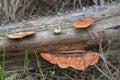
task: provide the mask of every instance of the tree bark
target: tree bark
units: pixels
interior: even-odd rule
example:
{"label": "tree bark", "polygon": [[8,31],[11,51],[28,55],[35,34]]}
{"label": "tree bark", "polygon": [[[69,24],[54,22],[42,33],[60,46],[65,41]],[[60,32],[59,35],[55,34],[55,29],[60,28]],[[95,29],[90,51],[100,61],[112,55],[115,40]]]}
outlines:
{"label": "tree bark", "polygon": [[[89,8],[88,9],[74,12],[63,14],[62,13],[57,15],[44,17],[40,17],[39,19],[28,20],[23,22],[11,23],[3,25],[0,26],[0,57],[2,60],[3,54],[4,51],[8,62],[9,63],[15,60],[16,59],[21,60],[21,58],[23,62],[23,57],[27,49],[28,53],[34,53],[34,49],[35,50],[38,52],[58,52],[68,50],[74,50],[83,49],[83,48],[91,50],[90,47],[91,45],[93,48],[93,45],[105,44],[105,45],[109,42],[107,41],[118,42],[119,44],[120,40],[120,8],[119,10],[120,4],[119,4],[111,6],[111,5],[106,6],[102,6]],[[84,17],[91,17],[95,19],[95,22],[89,28],[83,29],[77,29],[72,26],[72,23],[76,20],[83,18]],[[36,31],[36,34],[32,36],[26,37],[21,39],[17,39],[13,40],[14,39],[9,39],[6,35],[11,33],[22,32],[24,31]],[[62,30],[60,34],[54,34],[53,30],[57,28],[57,27],[61,27],[62,29],[60,30]],[[120,45],[118,44],[117,44],[118,46]]]}

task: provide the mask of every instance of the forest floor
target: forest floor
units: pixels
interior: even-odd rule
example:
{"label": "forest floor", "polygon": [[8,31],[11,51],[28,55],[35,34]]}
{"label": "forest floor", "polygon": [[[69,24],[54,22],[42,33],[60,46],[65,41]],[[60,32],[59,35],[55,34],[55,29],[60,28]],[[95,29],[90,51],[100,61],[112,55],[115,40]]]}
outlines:
{"label": "forest floor", "polygon": [[[30,56],[28,52],[26,51],[25,50],[24,65],[22,66],[16,66],[8,68],[6,68],[5,59],[6,59],[5,54],[7,54],[5,51],[1,54],[3,54],[2,64],[0,64],[0,79],[3,80],[120,80],[120,50],[113,52],[111,51],[112,43],[109,43],[109,45],[104,52],[100,46],[99,51],[99,53],[100,59],[98,63],[85,69],[86,70],[77,70],[70,67],[69,67],[65,69],[61,68],[56,64],[57,65],[53,65],[48,62],[42,58],[39,54],[39,53],[34,52],[34,56],[33,54],[34,60],[30,60],[29,57]],[[58,0],[58,2],[55,0],[52,1],[50,0],[47,2],[44,0],[30,0],[32,1],[26,0],[13,0],[10,2],[4,2],[7,0],[3,0],[5,1],[1,2],[3,6],[2,7],[0,3],[0,22],[3,23],[3,22],[19,20],[29,18],[34,15],[38,15],[41,16],[45,15],[45,16],[50,14],[51,15],[58,14],[63,12],[63,13],[76,10],[79,8],[85,9],[84,8],[84,7],[93,6],[93,4],[96,5],[105,5],[108,3],[120,2],[118,1],[120,0],[87,0],[83,1],[79,0],[67,0],[61,1],[63,0]],[[24,17],[27,15],[29,17]],[[54,6],[53,8],[53,4],[55,4]],[[33,5],[32,7],[30,6]]]}

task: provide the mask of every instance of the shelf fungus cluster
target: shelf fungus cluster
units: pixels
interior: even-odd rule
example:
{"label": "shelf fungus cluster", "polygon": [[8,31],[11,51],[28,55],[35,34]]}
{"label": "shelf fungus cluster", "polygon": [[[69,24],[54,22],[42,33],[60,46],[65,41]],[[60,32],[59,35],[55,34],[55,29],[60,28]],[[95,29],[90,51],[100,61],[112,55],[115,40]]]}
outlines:
{"label": "shelf fungus cluster", "polygon": [[96,52],[85,52],[87,53],[83,53],[71,54],[60,54],[62,55],[47,53],[40,53],[40,54],[42,57],[43,58],[53,64],[58,64],[59,67],[64,68],[71,67],[78,70],[85,70],[88,66],[93,65],[97,63],[99,59],[99,54]]}

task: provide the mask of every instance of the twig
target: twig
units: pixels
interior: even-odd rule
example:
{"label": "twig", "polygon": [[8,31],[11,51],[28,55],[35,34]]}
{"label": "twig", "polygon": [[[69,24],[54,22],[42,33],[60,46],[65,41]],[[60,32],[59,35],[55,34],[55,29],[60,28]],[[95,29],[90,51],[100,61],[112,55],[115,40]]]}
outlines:
{"label": "twig", "polygon": [[68,75],[61,71],[60,70],[61,73],[69,78],[69,80],[76,80],[74,79]]}
{"label": "twig", "polygon": [[51,52],[53,53],[57,53],[61,54],[66,53],[84,53],[88,51],[82,50],[75,50],[73,51],[68,51],[56,52]]}
{"label": "twig", "polygon": [[[24,71],[26,69],[20,69],[18,70],[19,69],[16,70],[6,71],[6,74],[18,72]],[[34,68],[28,68],[28,70],[32,70]]]}

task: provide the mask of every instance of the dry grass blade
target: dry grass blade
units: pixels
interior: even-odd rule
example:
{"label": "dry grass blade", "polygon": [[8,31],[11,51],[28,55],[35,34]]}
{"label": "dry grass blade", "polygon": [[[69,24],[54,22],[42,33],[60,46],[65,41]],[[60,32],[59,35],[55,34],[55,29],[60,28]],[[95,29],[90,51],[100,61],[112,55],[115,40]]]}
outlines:
{"label": "dry grass blade", "polygon": [[94,4],[97,5],[98,5],[98,0],[93,0]]}
{"label": "dry grass blade", "polygon": [[[29,2],[28,2],[25,0],[25,2],[23,3],[25,3],[23,8],[20,10],[20,14],[19,15],[23,14],[24,16],[26,11],[26,10],[31,8],[31,5],[34,3],[34,0],[32,0]],[[31,10],[32,10],[33,9],[31,9]]]}
{"label": "dry grass blade", "polygon": [[8,0],[3,0],[3,14],[6,14],[4,15],[5,17],[3,18],[8,19],[9,19],[10,15],[9,14],[9,4]]}
{"label": "dry grass blade", "polygon": [[35,14],[39,15],[44,14],[49,15],[47,14],[52,14],[56,13],[56,14],[58,13],[72,11],[70,10],[82,9],[84,7],[94,5],[104,5],[109,3],[113,3],[118,1],[120,0],[47,0],[49,1],[43,0],[2,0],[1,4],[4,6],[0,7],[2,9],[1,12],[1,19],[9,20],[12,19],[10,20],[14,20],[16,19],[27,15],[28,16]]}
{"label": "dry grass blade", "polygon": [[76,80],[65,73],[61,71],[60,71],[63,75],[67,76],[69,80]]}

